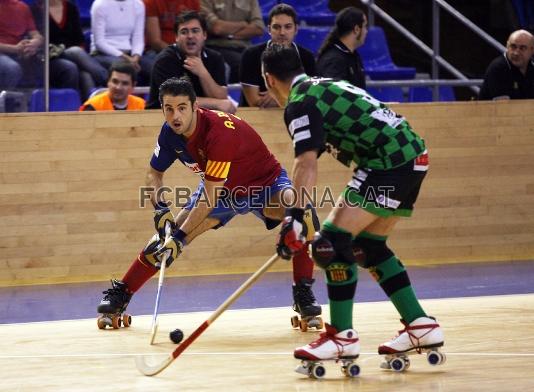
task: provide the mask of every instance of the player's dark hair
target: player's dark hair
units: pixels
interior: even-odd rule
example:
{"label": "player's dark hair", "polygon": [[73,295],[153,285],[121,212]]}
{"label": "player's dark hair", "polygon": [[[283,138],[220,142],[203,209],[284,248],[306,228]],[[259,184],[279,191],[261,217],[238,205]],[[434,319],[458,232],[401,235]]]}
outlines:
{"label": "player's dark hair", "polygon": [[190,81],[188,77],[185,76],[180,78],[174,77],[168,79],[161,84],[159,88],[159,101],[162,106],[163,104],[163,98],[165,95],[176,96],[188,96],[192,105],[196,100],[196,95],[193,86]]}
{"label": "player's dark hair", "polygon": [[135,68],[129,61],[123,60],[120,60],[113,62],[109,68],[108,73],[108,83],[111,78],[112,72],[116,72],[130,75],[133,85],[135,85],[137,81],[137,72]]}
{"label": "player's dark hair", "polygon": [[292,18],[295,25],[299,24],[298,23],[297,16],[295,9],[290,5],[283,3],[281,3],[276,5],[269,11],[268,18],[268,25],[270,25],[272,21],[272,18],[277,15],[286,15]]}
{"label": "player's dark hair", "polygon": [[275,76],[279,80],[284,81],[291,80],[297,75],[305,73],[299,55],[293,46],[287,48],[279,44],[271,44],[263,52],[261,57],[264,71]]}
{"label": "player's dark hair", "polygon": [[190,10],[185,10],[178,15],[175,20],[174,30],[177,35],[178,33],[179,26],[191,20],[198,20],[200,24],[203,31],[206,32],[207,30],[207,23],[205,19],[201,14],[196,11]]}
{"label": "player's dark hair", "polygon": [[323,42],[318,52],[318,57],[320,57],[327,49],[333,45],[336,40],[338,40],[353,30],[355,26],[363,27],[365,13],[357,7],[347,7],[339,11],[337,15],[336,14],[335,24]]}

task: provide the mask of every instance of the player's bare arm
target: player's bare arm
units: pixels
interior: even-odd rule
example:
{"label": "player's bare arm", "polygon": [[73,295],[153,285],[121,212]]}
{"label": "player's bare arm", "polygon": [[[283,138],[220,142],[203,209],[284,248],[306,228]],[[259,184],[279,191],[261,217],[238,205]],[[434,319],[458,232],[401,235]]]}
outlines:
{"label": "player's bare arm", "polygon": [[295,207],[304,209],[306,207],[306,203],[301,196],[303,195],[303,191],[307,190],[310,195],[312,188],[316,185],[317,179],[317,150],[310,150],[312,151],[307,151],[297,156],[294,161],[292,171],[293,186],[295,187],[297,199],[295,201]]}

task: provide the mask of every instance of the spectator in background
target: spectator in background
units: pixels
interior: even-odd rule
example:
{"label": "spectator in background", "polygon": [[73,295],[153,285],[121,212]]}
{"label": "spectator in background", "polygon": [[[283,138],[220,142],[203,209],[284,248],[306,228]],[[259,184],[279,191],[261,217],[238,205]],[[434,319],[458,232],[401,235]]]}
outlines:
{"label": "spectator in background", "polygon": [[534,50],[534,36],[526,30],[517,30],[510,35],[507,42],[506,52],[501,55],[492,61],[487,69],[479,95],[479,100],[506,99],[534,99],[534,64],[533,60]]}
{"label": "spectator in background", "polygon": [[364,44],[367,34],[367,19],[365,14],[359,9],[355,7],[348,7],[341,10],[336,16],[335,25],[326,38],[318,52],[317,67],[317,71],[320,76],[345,80],[349,82],[353,85],[364,89],[366,88],[365,75],[361,59],[356,49]]}
{"label": "spectator in background", "polygon": [[107,68],[114,62],[118,60],[125,60],[131,63],[139,74],[142,82],[148,82],[152,65],[152,61],[147,57],[143,56],[144,44],[145,6],[141,0],[95,0],[91,7],[91,53],[101,65]]}
{"label": "spectator in background", "polygon": [[[63,0],[49,0],[49,32],[50,54],[50,81],[53,86],[59,86],[66,75],[79,75],[79,82],[74,80],[74,86],[78,85],[81,91],[82,100],[87,98],[96,86],[105,86],[108,74],[107,70],[84,49],[85,42],[81,27],[78,8],[73,3]],[[43,13],[44,9],[43,0],[38,0],[31,8],[39,31],[43,31]]]}
{"label": "spectator in background", "polygon": [[[23,2],[19,0],[0,0],[0,88],[7,89],[17,87],[22,78],[23,74],[23,68],[34,69],[38,63],[41,69],[40,60],[37,55],[43,43],[43,39],[37,30],[29,7]],[[25,79],[28,79],[28,73],[25,72]],[[35,77],[36,71],[30,75]]]}
{"label": "spectator in background", "polygon": [[148,49],[152,50],[157,53],[165,49],[169,45],[174,43],[176,38],[175,29],[175,24],[177,16],[184,11],[189,10],[200,11],[200,4],[199,0],[144,0],[146,11],[146,24],[145,28],[146,36],[146,42]]}
{"label": "spectator in background", "polygon": [[147,109],[160,109],[159,94],[159,86],[169,78],[187,76],[193,85],[200,106],[212,109],[216,109],[226,112],[235,113],[236,109],[227,96],[224,61],[220,53],[204,47],[207,34],[205,21],[197,11],[186,11],[178,16],[175,28],[176,33],[175,44],[170,45],[157,56],[152,72],[150,86],[150,94]]}
{"label": "spectator in background", "polygon": [[275,6],[270,10],[268,18],[268,30],[272,40],[256,45],[252,46],[246,49],[243,54],[240,67],[240,80],[243,92],[241,101],[241,106],[250,106],[263,108],[270,107],[279,107],[274,99],[267,91],[261,72],[261,55],[265,49],[273,43],[295,48],[302,62],[304,69],[309,76],[316,76],[314,56],[312,52],[294,42],[295,35],[297,34],[297,17],[296,12],[292,6],[283,3]]}
{"label": "spectator in background", "polygon": [[221,53],[225,61],[230,67],[229,83],[235,83],[239,82],[239,68],[243,51],[251,45],[250,39],[263,34],[265,26],[263,22],[260,8],[257,0],[201,0],[201,10],[205,15],[207,23],[209,38],[206,43],[208,47],[216,50]]}
{"label": "spectator in background", "polygon": [[139,97],[132,95],[137,79],[137,70],[131,62],[125,60],[121,60],[112,64],[109,70],[109,77],[107,85],[109,89],[90,98],[80,107],[80,111],[123,110],[143,110],[145,107],[145,100]]}

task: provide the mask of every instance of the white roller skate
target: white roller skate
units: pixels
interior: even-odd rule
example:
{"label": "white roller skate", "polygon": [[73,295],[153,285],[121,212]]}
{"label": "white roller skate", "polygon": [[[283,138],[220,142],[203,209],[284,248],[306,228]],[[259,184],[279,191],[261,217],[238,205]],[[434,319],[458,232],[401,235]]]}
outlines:
{"label": "white roller skate", "polygon": [[307,345],[295,349],[294,354],[295,358],[302,360],[301,364],[294,370],[298,373],[306,375],[309,377],[319,379],[325,377],[326,371],[322,361],[332,360],[342,363],[341,369],[343,374],[348,377],[354,377],[358,376],[360,372],[360,368],[355,362],[360,353],[360,344],[357,332],[353,329],[349,329],[339,332],[332,325],[326,324],[326,332],[321,333],[319,338]]}
{"label": "white roller skate", "polygon": [[438,349],[444,345],[444,338],[442,329],[434,318],[426,317],[421,317],[408,324],[401,320],[406,329],[399,331],[399,335],[390,341],[379,346],[378,351],[379,355],[385,355],[385,361],[381,364],[381,368],[401,372],[409,368],[410,364],[409,355],[426,353],[428,362],[432,365],[440,365],[444,363],[446,359],[445,354]]}

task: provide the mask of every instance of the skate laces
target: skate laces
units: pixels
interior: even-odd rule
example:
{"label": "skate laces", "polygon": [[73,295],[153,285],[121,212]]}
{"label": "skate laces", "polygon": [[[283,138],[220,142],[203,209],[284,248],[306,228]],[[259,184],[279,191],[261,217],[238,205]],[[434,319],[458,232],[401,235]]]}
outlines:
{"label": "skate laces", "polygon": [[103,301],[104,300],[116,299],[117,296],[126,297],[127,297],[127,293],[124,288],[122,284],[118,281],[117,280],[113,280],[111,281],[112,287],[102,292],[104,295]]}
{"label": "skate laces", "polygon": [[[401,321],[405,327],[404,329],[399,331],[397,337],[398,337],[403,333],[407,333],[411,344],[415,348],[416,352],[421,353],[422,348],[420,346],[420,339],[421,339],[430,333],[436,328],[440,325],[436,323],[430,324],[424,324],[413,326],[411,326],[402,320]],[[421,329],[429,329],[418,337],[412,331]]]}
{"label": "skate laces", "polygon": [[309,342],[309,346],[314,349],[331,340],[336,346],[339,355],[344,351],[343,349],[347,344],[356,343],[358,340],[358,338],[343,338],[335,336],[338,332],[332,327],[328,324],[326,324],[326,331],[321,333],[318,339],[310,343]]}

